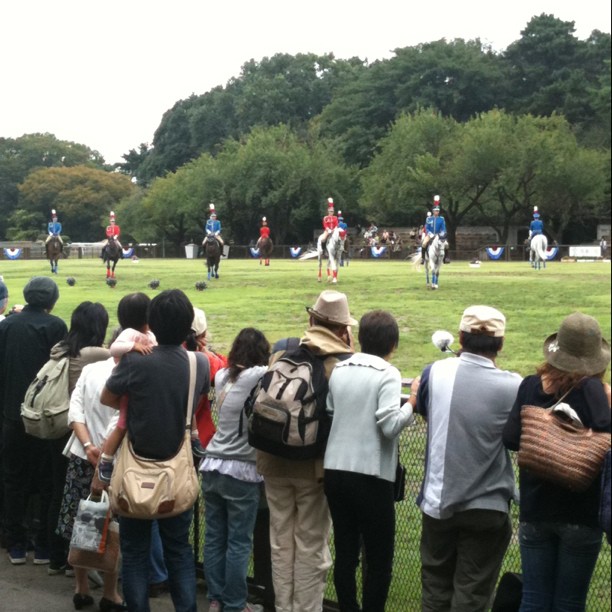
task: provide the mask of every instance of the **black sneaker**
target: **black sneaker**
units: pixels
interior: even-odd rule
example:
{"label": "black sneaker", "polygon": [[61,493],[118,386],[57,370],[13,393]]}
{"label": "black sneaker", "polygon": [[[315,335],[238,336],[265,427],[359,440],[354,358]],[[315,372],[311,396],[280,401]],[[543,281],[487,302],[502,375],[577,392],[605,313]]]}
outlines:
{"label": "black sneaker", "polygon": [[47,573],[51,576],[56,575],[65,574],[67,566],[66,563],[60,563],[51,561],[47,569]]}

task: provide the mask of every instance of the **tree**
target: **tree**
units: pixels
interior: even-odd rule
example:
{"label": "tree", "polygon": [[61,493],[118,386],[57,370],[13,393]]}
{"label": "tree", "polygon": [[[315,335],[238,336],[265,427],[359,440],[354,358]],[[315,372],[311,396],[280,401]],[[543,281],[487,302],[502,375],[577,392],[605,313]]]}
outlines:
{"label": "tree", "polygon": [[423,107],[433,108],[445,116],[464,121],[476,114],[490,109],[500,102],[503,79],[501,60],[478,40],[468,41],[457,39],[450,42],[444,40],[395,50],[395,57],[371,65],[340,91],[322,113],[322,135],[340,140],[346,161],[365,167],[376,152],[378,143],[389,127],[402,112],[412,113]]}
{"label": "tree", "polygon": [[19,193],[18,185],[23,182],[29,173],[39,168],[62,167],[72,167],[78,165],[85,165],[93,168],[110,169],[105,164],[102,156],[96,151],[90,149],[84,145],[72,142],[58,140],[53,134],[27,134],[16,139],[8,138],[0,138],[0,237],[6,236],[7,222],[18,205]]}
{"label": "tree", "polygon": [[[97,241],[104,237],[104,228],[107,224],[109,212],[124,198],[131,194],[134,187],[126,176],[118,173],[112,173],[84,166],[77,166],[66,168],[46,168],[32,171],[19,187],[19,209],[34,214],[41,233],[46,233],[46,225],[52,208],[57,210],[65,232],[75,241]],[[24,217],[20,214],[10,216],[10,225],[16,231],[26,231],[31,228],[23,227]]]}

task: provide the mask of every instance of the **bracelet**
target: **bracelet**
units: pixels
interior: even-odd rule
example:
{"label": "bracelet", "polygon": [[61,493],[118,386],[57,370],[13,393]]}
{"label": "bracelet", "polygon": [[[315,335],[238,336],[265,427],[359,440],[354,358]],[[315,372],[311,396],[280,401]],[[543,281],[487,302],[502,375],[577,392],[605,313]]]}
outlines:
{"label": "bracelet", "polygon": [[91,441],[90,441],[88,441],[84,443],[83,444],[84,449],[86,449],[93,444],[92,443]]}

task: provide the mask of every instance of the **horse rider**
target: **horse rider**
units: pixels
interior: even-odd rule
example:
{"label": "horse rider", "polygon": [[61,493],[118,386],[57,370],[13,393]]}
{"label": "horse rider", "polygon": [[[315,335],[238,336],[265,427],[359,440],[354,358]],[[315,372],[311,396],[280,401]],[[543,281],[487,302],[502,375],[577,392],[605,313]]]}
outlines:
{"label": "horse rider", "polygon": [[261,221],[261,226],[259,231],[260,235],[258,240],[256,244],[256,248],[259,249],[261,243],[264,238],[270,238],[270,228],[268,227],[267,218],[264,216]]}
{"label": "horse rider", "polygon": [[121,232],[120,228],[116,223],[115,213],[112,211],[110,211],[109,218],[109,224],[106,228],[106,238],[103,244],[101,257],[103,257],[104,250],[111,240],[113,240],[117,243],[120,248],[122,248],[119,238]]}
{"label": "horse rider", "polygon": [[[425,223],[425,235],[422,244],[422,262],[424,264],[428,245],[436,234],[442,238],[446,237],[446,226],[444,217],[440,216],[440,196],[435,194],[432,210],[433,214],[427,216]],[[445,254],[444,262],[447,263],[449,262],[447,255]]]}
{"label": "horse rider", "polygon": [[60,243],[63,249],[64,244],[61,236],[62,228],[62,224],[58,220],[57,213],[55,209],[51,209],[51,220],[48,224],[48,236],[45,241],[45,245],[47,245],[53,236],[58,238]]}
{"label": "horse rider", "polygon": [[323,217],[322,223],[324,232],[322,242],[324,245],[328,238],[338,226],[339,221],[334,212],[334,203],[333,198],[329,197],[327,201],[328,206],[328,210],[327,215]]}
{"label": "horse rider", "polygon": [[529,233],[529,239],[531,240],[534,236],[539,235],[544,233],[544,225],[542,220],[541,220],[539,211],[537,206],[534,206],[533,213],[533,219],[530,224]]}
{"label": "horse rider", "polygon": [[202,244],[205,245],[208,240],[216,239],[222,249],[224,242],[221,236],[221,224],[217,217],[214,203],[210,203],[209,208],[210,214],[205,226],[205,238]]}

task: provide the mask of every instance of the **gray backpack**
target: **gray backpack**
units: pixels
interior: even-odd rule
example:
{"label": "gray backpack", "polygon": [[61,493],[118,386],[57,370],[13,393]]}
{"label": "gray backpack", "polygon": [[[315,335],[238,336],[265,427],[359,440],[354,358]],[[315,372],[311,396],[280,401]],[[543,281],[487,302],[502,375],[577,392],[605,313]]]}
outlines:
{"label": "gray backpack", "polygon": [[69,357],[65,356],[57,360],[51,358],[39,371],[27,390],[21,408],[21,415],[26,433],[38,438],[47,439],[57,439],[69,432],[68,421],[68,412],[70,403],[69,384]]}

